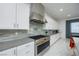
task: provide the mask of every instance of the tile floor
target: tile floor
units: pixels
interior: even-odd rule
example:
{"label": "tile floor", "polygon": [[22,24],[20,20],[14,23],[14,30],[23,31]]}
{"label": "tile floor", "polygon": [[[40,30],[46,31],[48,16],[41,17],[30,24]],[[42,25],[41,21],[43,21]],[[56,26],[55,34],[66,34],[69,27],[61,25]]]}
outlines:
{"label": "tile floor", "polygon": [[[50,49],[42,56],[71,56],[71,49],[70,51],[69,46],[68,42],[70,41],[62,39],[61,39],[59,40],[55,43],[55,44],[50,47]],[[77,52],[78,52],[76,49],[76,55],[79,55]],[[77,47],[77,49],[78,49],[78,48]]]}

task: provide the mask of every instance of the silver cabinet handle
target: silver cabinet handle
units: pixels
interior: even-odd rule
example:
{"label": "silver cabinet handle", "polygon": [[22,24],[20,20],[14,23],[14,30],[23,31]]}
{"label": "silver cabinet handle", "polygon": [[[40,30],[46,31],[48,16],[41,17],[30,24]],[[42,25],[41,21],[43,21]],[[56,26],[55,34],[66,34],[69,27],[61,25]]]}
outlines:
{"label": "silver cabinet handle", "polygon": [[16,24],[13,24],[14,29],[16,26]]}
{"label": "silver cabinet handle", "polygon": [[19,24],[17,24],[17,29],[19,26]]}
{"label": "silver cabinet handle", "polygon": [[16,51],[14,49],[14,55],[16,55]]}
{"label": "silver cabinet handle", "polygon": [[17,53],[15,49],[14,51],[14,55],[17,55]]}
{"label": "silver cabinet handle", "polygon": [[19,24],[13,24],[14,29],[15,28],[18,28],[19,26]]}
{"label": "silver cabinet handle", "polygon": [[13,24],[13,27],[16,28],[17,28],[17,24]]}

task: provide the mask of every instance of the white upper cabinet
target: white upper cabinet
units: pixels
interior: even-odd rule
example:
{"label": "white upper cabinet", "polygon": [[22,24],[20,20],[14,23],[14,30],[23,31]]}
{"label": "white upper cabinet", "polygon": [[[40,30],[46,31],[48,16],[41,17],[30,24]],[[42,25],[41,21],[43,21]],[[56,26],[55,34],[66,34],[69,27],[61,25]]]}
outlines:
{"label": "white upper cabinet", "polygon": [[0,3],[0,29],[13,29],[15,26],[16,21],[15,23],[16,17],[16,4],[6,3]]}
{"label": "white upper cabinet", "polygon": [[28,29],[29,31],[29,21],[30,9],[30,4],[29,3],[23,4],[24,3],[21,3],[17,4],[17,23],[18,29]]}
{"label": "white upper cabinet", "polygon": [[30,4],[26,3],[26,4],[21,3],[21,4],[16,3],[18,4],[14,3],[1,3],[0,6],[0,29],[23,29],[28,30],[29,28],[29,20],[30,8]]}

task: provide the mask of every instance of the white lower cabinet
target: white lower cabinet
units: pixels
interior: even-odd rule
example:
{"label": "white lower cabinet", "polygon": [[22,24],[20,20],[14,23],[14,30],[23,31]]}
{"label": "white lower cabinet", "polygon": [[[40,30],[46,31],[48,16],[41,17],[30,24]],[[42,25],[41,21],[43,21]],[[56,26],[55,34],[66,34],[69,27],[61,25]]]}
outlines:
{"label": "white lower cabinet", "polygon": [[55,35],[51,35],[50,38],[50,46],[54,44],[57,39],[56,34]]}
{"label": "white lower cabinet", "polygon": [[30,42],[30,43],[25,44],[17,47],[17,56],[34,56],[34,42]]}
{"label": "white lower cabinet", "polygon": [[59,34],[54,34],[56,35],[51,35],[50,38],[50,46],[54,44],[60,37]]}
{"label": "white lower cabinet", "polygon": [[16,48],[13,48],[3,51],[0,52],[0,56],[15,56],[16,54]]}
{"label": "white lower cabinet", "polygon": [[6,50],[0,52],[0,56],[34,56],[34,42],[30,42],[30,43],[25,44],[17,47]]}

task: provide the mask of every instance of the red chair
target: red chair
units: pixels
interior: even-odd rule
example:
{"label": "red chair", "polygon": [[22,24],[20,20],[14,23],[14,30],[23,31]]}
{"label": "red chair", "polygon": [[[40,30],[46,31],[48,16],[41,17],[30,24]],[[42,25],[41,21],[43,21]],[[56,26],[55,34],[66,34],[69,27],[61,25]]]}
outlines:
{"label": "red chair", "polygon": [[70,39],[70,46],[69,44],[70,48],[75,48],[76,46],[75,47],[75,42],[71,34]]}

